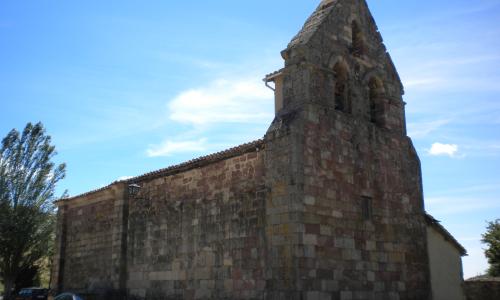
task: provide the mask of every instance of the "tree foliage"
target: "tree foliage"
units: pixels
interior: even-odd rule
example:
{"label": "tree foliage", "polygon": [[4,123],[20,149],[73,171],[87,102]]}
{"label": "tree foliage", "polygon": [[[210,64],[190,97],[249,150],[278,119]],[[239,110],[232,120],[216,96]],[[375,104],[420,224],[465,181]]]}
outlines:
{"label": "tree foliage", "polygon": [[6,296],[9,296],[10,289],[24,270],[31,270],[49,253],[51,241],[53,237],[54,220],[53,215],[54,209],[52,203],[57,182],[65,177],[65,164],[55,165],[52,161],[55,154],[55,148],[41,123],[35,124],[28,123],[22,133],[14,129],[2,140],[0,151],[0,277],[4,283]]}
{"label": "tree foliage", "polygon": [[482,242],[487,244],[488,248],[485,250],[485,254],[491,267],[488,270],[488,275],[496,277],[500,277],[500,219],[495,220],[497,221],[492,222],[488,222],[487,230],[485,234],[482,235]]}

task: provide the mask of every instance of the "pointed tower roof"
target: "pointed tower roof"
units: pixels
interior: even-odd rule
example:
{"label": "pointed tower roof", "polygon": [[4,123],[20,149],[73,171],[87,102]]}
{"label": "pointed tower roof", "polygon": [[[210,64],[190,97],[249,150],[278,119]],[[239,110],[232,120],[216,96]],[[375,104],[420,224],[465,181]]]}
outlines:
{"label": "pointed tower roof", "polygon": [[325,21],[329,14],[334,8],[336,4],[338,4],[339,0],[322,0],[320,4],[315,11],[307,20],[303,27],[300,31],[292,40],[289,44],[287,48],[292,48],[299,45],[307,43],[314,34],[318,29],[323,22]]}
{"label": "pointed tower roof", "polygon": [[[296,36],[292,39],[284,53],[302,46],[308,46],[322,52],[327,57],[333,53],[342,54],[340,44],[345,45],[344,49],[348,49],[353,46],[345,43],[349,40],[351,23],[354,19],[361,26],[367,39],[366,43],[371,45],[370,56],[373,63],[386,70],[397,83],[401,95],[404,94],[404,88],[401,82],[399,75],[389,54],[383,42],[382,36],[378,30],[376,23],[370,11],[366,0],[322,0],[314,12],[307,20],[302,28]],[[319,58],[316,52],[314,58]],[[325,56],[322,62],[325,65]],[[302,50],[296,53],[304,53]],[[333,44],[337,44],[336,48]],[[329,48],[331,51],[327,53]]]}

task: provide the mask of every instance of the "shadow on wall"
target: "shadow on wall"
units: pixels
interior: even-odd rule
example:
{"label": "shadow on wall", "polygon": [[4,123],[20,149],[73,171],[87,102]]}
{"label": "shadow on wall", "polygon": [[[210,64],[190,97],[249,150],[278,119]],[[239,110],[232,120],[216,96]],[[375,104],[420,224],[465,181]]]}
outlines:
{"label": "shadow on wall", "polygon": [[465,291],[467,300],[496,300],[500,299],[500,277],[476,277],[465,281]]}
{"label": "shadow on wall", "polygon": [[86,289],[86,293],[76,293],[80,296],[85,300],[119,300],[128,299],[123,292],[117,291],[113,289],[113,284],[110,282],[101,281],[97,280],[91,280]]}

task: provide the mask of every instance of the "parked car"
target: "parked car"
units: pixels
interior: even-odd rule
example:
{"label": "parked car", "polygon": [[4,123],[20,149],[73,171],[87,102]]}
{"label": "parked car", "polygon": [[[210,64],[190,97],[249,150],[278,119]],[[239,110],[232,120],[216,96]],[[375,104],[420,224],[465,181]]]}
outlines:
{"label": "parked car", "polygon": [[31,287],[29,288],[22,288],[15,298],[13,299],[18,300],[47,300],[48,294],[48,289],[37,287]]}
{"label": "parked car", "polygon": [[63,293],[58,295],[53,299],[56,300],[84,300],[84,299],[77,295],[72,293]]}

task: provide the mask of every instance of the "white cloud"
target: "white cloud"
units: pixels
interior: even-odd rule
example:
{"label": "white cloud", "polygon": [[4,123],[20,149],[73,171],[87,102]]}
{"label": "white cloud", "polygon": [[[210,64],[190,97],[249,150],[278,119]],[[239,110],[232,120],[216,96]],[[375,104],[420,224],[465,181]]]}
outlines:
{"label": "white cloud", "polygon": [[171,119],[178,122],[201,126],[217,123],[254,123],[269,122],[272,118],[273,112],[268,109],[273,107],[273,93],[263,85],[261,80],[251,80],[243,79],[229,80],[221,79],[213,82],[207,86],[193,89],[182,92],[169,103],[170,115]]}
{"label": "white cloud", "polygon": [[462,195],[465,193],[469,193],[475,194],[494,191],[493,192],[497,193],[497,191],[500,192],[500,182],[495,182],[493,183],[489,183],[477,185],[466,186],[462,186],[452,189],[445,190],[439,191],[434,191],[434,195],[443,195],[458,194]]}
{"label": "white cloud", "polygon": [[428,152],[430,155],[437,156],[447,155],[454,158],[458,151],[458,146],[454,144],[450,144],[434,143],[431,148]]}
{"label": "white cloud", "polygon": [[473,155],[478,156],[496,156],[500,155],[500,144],[496,141],[486,140],[469,139],[469,140],[464,142],[463,148],[471,152],[472,152]]}
{"label": "white cloud", "polygon": [[158,145],[152,145],[148,147],[147,154],[150,157],[170,156],[175,153],[190,152],[201,152],[206,151],[207,147],[207,138],[202,138],[202,139],[190,141],[179,141],[165,140],[162,144]]}
{"label": "white cloud", "polygon": [[485,62],[489,63],[493,61],[500,61],[500,55],[494,54],[489,55],[480,55],[472,57],[468,56],[464,57],[446,58],[439,60],[429,61],[422,66],[426,68],[432,67],[436,68],[442,66],[450,66],[454,67],[460,65],[474,65],[480,63],[485,63]]}
{"label": "white cloud", "polygon": [[[475,76],[467,76],[460,74],[465,71],[459,68],[456,70],[450,68],[443,67],[443,69],[429,69],[420,77],[406,77],[403,72],[401,76],[402,78],[403,84],[410,92],[419,91],[444,91],[448,90],[451,91],[472,92],[478,90],[492,92],[496,92],[500,91],[500,86],[497,84],[500,78],[497,76],[485,76],[478,74]],[[408,69],[407,73],[424,73],[421,71],[409,68]]]}
{"label": "white cloud", "polygon": [[219,69],[227,65],[221,62],[208,59],[199,58],[198,56],[191,56],[179,53],[173,52],[161,52],[157,54],[159,59],[165,62],[178,64],[183,65],[189,65],[197,67],[203,69]]}
{"label": "white cloud", "polygon": [[413,138],[422,138],[433,132],[443,126],[449,123],[451,121],[448,119],[441,119],[443,120],[438,120],[426,122],[413,122],[408,124],[408,135]]}
{"label": "white cloud", "polygon": [[[169,119],[175,123],[187,125],[174,137],[170,137],[160,144],[150,145],[146,151],[147,156],[151,157],[168,156],[178,153],[201,152],[205,153],[211,151],[222,149],[255,139],[255,129],[259,129],[259,138],[264,133],[267,125],[271,123],[274,113],[274,96],[272,91],[265,87],[264,83],[260,80],[261,76],[247,77],[232,73],[234,75],[219,76],[218,79],[201,86],[181,91],[167,105],[169,112]],[[225,143],[220,143],[221,136],[240,127],[243,131],[238,133],[234,138],[224,139]]]}
{"label": "white cloud", "polygon": [[419,87],[428,87],[441,86],[439,85],[443,83],[443,79],[436,77],[431,77],[427,78],[413,78],[403,79],[403,85],[408,88]]}
{"label": "white cloud", "polygon": [[433,215],[438,216],[444,216],[466,214],[473,212],[487,211],[500,208],[500,203],[497,198],[486,196],[458,196],[448,196],[426,197],[425,201],[427,210]]}

